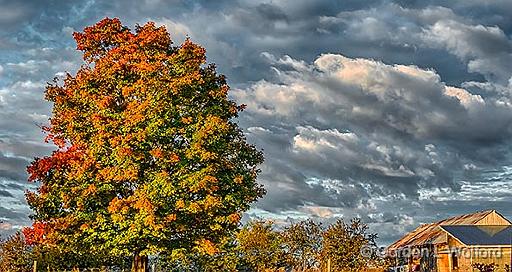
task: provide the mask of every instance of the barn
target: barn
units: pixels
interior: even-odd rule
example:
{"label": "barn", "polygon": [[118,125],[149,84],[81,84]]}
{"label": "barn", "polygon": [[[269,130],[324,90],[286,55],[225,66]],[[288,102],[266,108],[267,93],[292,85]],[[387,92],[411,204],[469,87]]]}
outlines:
{"label": "barn", "polygon": [[461,215],[436,222],[422,225],[389,246],[387,250],[393,266],[391,271],[410,272],[414,271],[435,272],[456,272],[479,271],[474,265],[496,264],[497,271],[508,271],[511,261],[512,223],[496,210],[487,210],[469,214]]}

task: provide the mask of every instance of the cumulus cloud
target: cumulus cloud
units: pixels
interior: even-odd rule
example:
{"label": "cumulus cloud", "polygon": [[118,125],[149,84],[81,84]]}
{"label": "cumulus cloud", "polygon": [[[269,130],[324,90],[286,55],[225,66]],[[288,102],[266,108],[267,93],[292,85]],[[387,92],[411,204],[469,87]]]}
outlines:
{"label": "cumulus cloud", "polygon": [[331,209],[322,210],[317,207],[345,207],[344,212],[358,210],[379,211],[383,201],[407,199],[421,202],[426,191],[440,190],[453,196],[468,189],[467,183],[460,183],[467,171],[484,170],[511,163],[502,159],[509,154],[505,147],[511,134],[512,109],[493,98],[486,98],[462,88],[446,85],[435,71],[411,65],[390,65],[370,59],[352,58],[337,54],[323,54],[311,64],[288,57],[278,58],[266,55],[274,64],[277,82],[260,81],[245,89],[235,90],[234,99],[249,106],[244,120],[251,128],[247,130],[250,139],[264,148],[268,160],[261,178],[270,193],[256,206],[275,212],[302,208],[306,212],[328,216]]}

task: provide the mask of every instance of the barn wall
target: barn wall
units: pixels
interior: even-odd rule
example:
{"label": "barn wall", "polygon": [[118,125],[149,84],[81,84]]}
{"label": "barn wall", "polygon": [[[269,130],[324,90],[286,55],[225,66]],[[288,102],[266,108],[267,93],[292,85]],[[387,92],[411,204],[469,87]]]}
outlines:
{"label": "barn wall", "polygon": [[449,255],[446,253],[440,253],[442,254],[438,254],[437,263],[437,272],[450,272],[450,268]]}
{"label": "barn wall", "polygon": [[[459,241],[449,236],[447,240],[448,243],[437,248],[439,254],[437,262],[438,272],[468,272],[479,271],[472,268],[472,265],[478,263],[487,264],[494,263],[498,265],[498,269],[494,271],[505,271],[505,264],[511,264],[511,251],[510,247],[467,247],[459,242]],[[458,254],[458,269],[452,269],[452,264],[451,251],[455,250]]]}
{"label": "barn wall", "polygon": [[[498,264],[498,271],[505,271],[505,264],[510,264],[510,248],[479,248],[474,251],[472,261],[474,263],[481,263],[486,264],[493,263]],[[470,271],[472,270],[467,270]]]}

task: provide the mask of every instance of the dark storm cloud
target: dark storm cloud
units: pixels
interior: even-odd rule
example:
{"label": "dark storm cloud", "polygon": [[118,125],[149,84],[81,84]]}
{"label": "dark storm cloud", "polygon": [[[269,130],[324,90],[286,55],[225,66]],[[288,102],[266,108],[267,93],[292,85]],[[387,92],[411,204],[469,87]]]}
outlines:
{"label": "dark storm cloud", "polygon": [[[214,1],[154,0],[134,1],[0,1],[0,177],[10,180],[0,190],[0,202],[10,198],[11,207],[2,210],[10,226],[27,223],[28,219],[15,213],[26,214],[26,207],[11,200],[23,203],[23,189],[15,187],[25,183],[25,167],[33,157],[48,154],[52,148],[43,144],[40,126],[48,121],[50,105],[42,100],[45,83],[66,71],[74,72],[82,62],[70,34],[105,17],[119,17],[129,27],[151,20],[166,26],[178,44],[188,36],[206,47],[209,61],[215,62],[234,88],[233,97],[250,106],[239,119],[250,140],[265,150],[266,160],[260,180],[268,190],[267,196],[255,206],[257,211],[279,217],[295,214],[307,215],[330,222],[333,218],[359,216],[381,230],[383,241],[388,241],[419,223],[484,207],[492,207],[491,198],[498,197],[495,207],[512,214],[505,204],[511,197],[500,188],[509,188],[511,119],[511,85],[508,81],[512,71],[510,1],[436,1],[395,1],[267,0]],[[351,79],[344,71],[356,71],[362,72]],[[454,199],[460,199],[450,208],[449,203]]]}

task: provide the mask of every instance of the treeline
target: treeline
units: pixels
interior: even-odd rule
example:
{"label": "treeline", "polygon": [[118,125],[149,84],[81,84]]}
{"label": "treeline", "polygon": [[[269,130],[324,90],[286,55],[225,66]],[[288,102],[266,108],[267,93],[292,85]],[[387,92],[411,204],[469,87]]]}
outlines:
{"label": "treeline", "polygon": [[[221,246],[214,248],[209,252],[196,252],[174,251],[168,255],[161,255],[152,257],[150,267],[155,271],[315,271],[345,271],[349,272],[362,271],[384,271],[386,262],[377,255],[376,234],[369,233],[368,227],[357,218],[347,222],[340,219],[326,228],[320,223],[309,220],[297,222],[283,228],[278,228],[272,221],[253,221],[248,223],[238,231],[224,241]],[[20,272],[33,271],[34,262],[37,262],[38,271],[69,271],[73,269],[82,271],[94,267],[102,271],[115,271],[130,270],[131,255],[124,258],[109,258],[108,256],[76,255],[72,253],[59,252],[46,246],[32,246],[27,244],[21,231],[1,242],[0,251],[0,271]]]}

